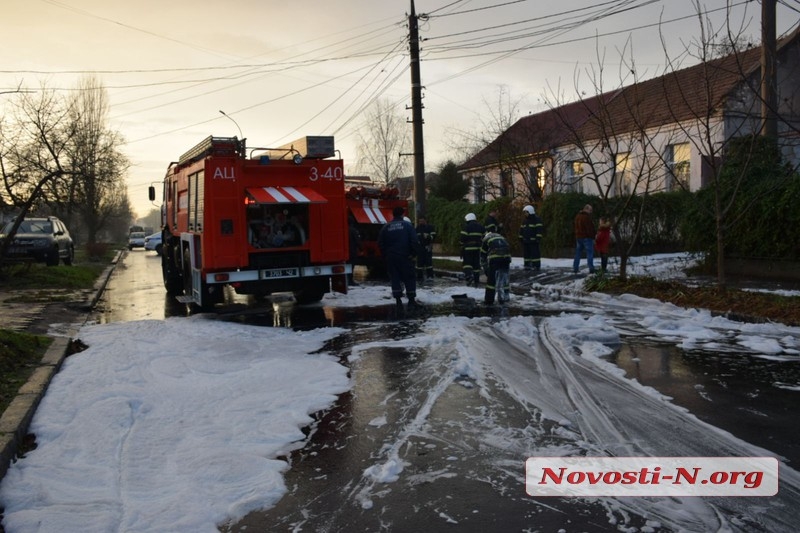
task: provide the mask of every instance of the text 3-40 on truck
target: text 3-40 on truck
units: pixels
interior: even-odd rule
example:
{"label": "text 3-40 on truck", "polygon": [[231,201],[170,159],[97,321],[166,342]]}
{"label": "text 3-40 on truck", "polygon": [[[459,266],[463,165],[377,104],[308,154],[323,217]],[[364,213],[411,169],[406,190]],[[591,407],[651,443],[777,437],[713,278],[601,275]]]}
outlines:
{"label": "text 3-40 on truck", "polygon": [[[224,301],[224,286],[230,286],[238,293],[263,297],[276,292],[292,292],[297,302],[302,304],[320,301],[329,290],[345,293],[347,289],[346,275],[353,270],[348,263],[348,234],[342,159],[335,159],[333,137],[307,137],[279,148],[247,148],[243,139],[211,136],[207,138],[169,165],[163,186],[162,274],[167,292],[176,295],[179,301],[207,310]],[[155,189],[150,187],[150,199],[155,200]]]}

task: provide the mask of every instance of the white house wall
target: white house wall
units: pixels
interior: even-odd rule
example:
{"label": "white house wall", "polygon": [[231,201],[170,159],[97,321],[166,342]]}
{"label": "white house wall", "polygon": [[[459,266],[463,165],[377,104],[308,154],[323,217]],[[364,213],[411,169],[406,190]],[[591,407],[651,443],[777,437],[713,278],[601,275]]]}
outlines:
{"label": "white house wall", "polygon": [[[639,175],[644,165],[648,165],[655,177],[648,185],[644,179],[639,182],[635,192],[641,195],[647,188],[651,193],[665,190],[667,182],[667,170],[663,159],[670,144],[690,143],[690,190],[698,190],[701,186],[702,154],[708,154],[709,150],[705,139],[709,136],[716,152],[721,148],[724,137],[723,124],[719,118],[715,118],[706,126],[697,122],[685,123],[681,128],[675,125],[651,129],[645,132],[644,138],[650,145],[645,150],[640,139],[631,139],[632,135],[619,136],[612,150],[600,148],[603,143],[599,140],[588,141],[584,143],[585,150],[581,151],[573,145],[565,145],[554,150],[555,183],[564,183],[568,182],[568,177],[563,175],[564,167],[560,162],[580,160],[583,153],[589,153],[592,157],[591,165],[586,165],[585,171],[590,172],[593,165],[600,175],[597,181],[584,176],[582,187],[583,192],[590,194],[599,194],[598,185],[604,190],[609,189],[615,163],[609,160],[611,153],[629,152],[632,163],[632,173],[634,177]],[[610,188],[613,197],[614,188]],[[643,161],[647,155],[648,161]]]}
{"label": "white house wall", "polygon": [[[663,159],[670,144],[690,143],[690,190],[695,191],[701,188],[702,155],[711,153],[707,139],[711,139],[714,154],[718,154],[724,143],[726,128],[719,117],[711,120],[708,125],[697,122],[685,123],[682,128],[675,125],[648,130],[644,137],[651,145],[644,150],[640,139],[631,139],[631,135],[620,135],[615,142],[614,153],[629,152],[632,163],[632,176],[638,176],[643,165],[647,164],[656,175],[647,186],[646,180],[640,180],[635,192],[642,195],[647,188],[651,193],[665,190],[667,183],[667,171]],[[518,163],[518,168],[543,165],[547,170],[548,181],[545,187],[545,194],[575,190],[594,195],[599,194],[598,185],[605,190],[609,187],[615,164],[609,158],[611,151],[602,148],[603,144],[600,140],[591,140],[584,143],[585,150],[580,150],[573,144],[561,146],[552,150],[550,160],[530,160],[529,165]],[[586,153],[591,155],[591,161],[584,165],[584,171],[590,173],[593,167],[601,176],[595,181],[585,176],[578,186],[570,187],[570,177],[566,174],[565,162],[583,160]],[[465,172],[462,176],[472,184],[474,178],[483,176],[487,183],[486,202],[495,198],[489,192],[492,186],[498,188],[500,181],[500,171],[494,167],[481,170]],[[517,197],[527,192],[527,176],[514,169],[513,180]],[[468,201],[475,203],[474,191],[470,189]],[[644,158],[646,153],[649,158],[646,164]],[[611,188],[612,197],[615,191]]]}
{"label": "white house wall", "polygon": [[[707,124],[700,120],[658,127],[647,131],[645,137],[652,145],[645,151],[632,133],[619,135],[614,141],[618,146],[616,152],[628,151],[635,166],[631,173],[636,176],[647,152],[650,156],[647,162],[658,176],[649,186],[650,192],[664,190],[667,184],[664,162],[656,153],[663,157],[668,145],[686,142],[690,143],[690,165],[689,188],[694,192],[702,187],[703,156],[713,155],[719,157],[727,139],[757,132],[760,127],[760,96],[749,87],[758,87],[758,81],[751,79],[749,85],[743,84],[725,101],[724,120],[717,114]],[[784,157],[796,168],[800,168],[800,48],[794,46],[784,51],[778,64],[779,135]],[[593,166],[600,171],[600,186],[604,189],[608,187],[615,163],[609,160],[610,151],[601,149],[602,144],[596,139],[583,143],[588,150],[578,150],[572,142],[551,150],[549,158],[531,157],[528,163],[516,163],[519,170],[533,165],[544,166],[548,177],[543,194],[577,189],[589,194],[598,194],[597,185],[585,177],[579,187],[569,187],[564,162],[584,159],[583,153],[590,152]],[[491,193],[492,186],[496,191],[500,181],[500,172],[496,167],[464,172],[463,176],[471,182],[475,176],[484,176],[487,184],[486,202],[494,198]],[[528,190],[526,173],[513,170],[513,181],[516,197]],[[645,184],[640,184],[635,192],[644,193]],[[475,198],[471,189],[467,199],[475,203]],[[590,173],[592,165],[587,164],[583,170]]]}

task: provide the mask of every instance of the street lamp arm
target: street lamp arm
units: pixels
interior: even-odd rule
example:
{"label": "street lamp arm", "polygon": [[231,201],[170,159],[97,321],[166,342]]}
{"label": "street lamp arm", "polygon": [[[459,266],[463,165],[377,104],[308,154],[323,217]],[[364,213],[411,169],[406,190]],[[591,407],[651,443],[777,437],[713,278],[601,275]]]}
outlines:
{"label": "street lamp arm", "polygon": [[219,110],[220,115],[221,114],[233,122],[236,126],[238,130],[240,135],[239,139],[244,139],[244,137],[241,129],[237,122],[230,116],[223,111],[224,110]]}

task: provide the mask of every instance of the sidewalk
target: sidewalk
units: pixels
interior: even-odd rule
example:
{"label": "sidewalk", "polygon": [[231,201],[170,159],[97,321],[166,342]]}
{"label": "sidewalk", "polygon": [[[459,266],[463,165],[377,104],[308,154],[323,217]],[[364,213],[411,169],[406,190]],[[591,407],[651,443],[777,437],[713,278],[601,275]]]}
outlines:
{"label": "sidewalk", "polygon": [[[53,377],[59,370],[72,346],[72,335],[77,332],[71,332],[69,336],[56,336],[28,381],[21,386],[14,399],[0,417],[0,479],[4,476],[9,466],[24,449],[28,429],[35,412]],[[44,312],[46,304],[4,304],[2,314],[3,323],[12,329],[23,329]],[[120,251],[97,280],[89,296],[79,307],[83,311],[88,312],[95,307],[107,284],[111,274],[122,254]]]}

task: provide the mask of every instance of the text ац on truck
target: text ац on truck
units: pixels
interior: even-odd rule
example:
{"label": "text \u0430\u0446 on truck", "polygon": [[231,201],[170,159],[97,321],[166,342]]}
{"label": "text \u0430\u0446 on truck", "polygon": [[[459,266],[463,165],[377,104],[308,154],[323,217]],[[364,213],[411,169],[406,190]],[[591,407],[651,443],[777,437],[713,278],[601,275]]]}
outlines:
{"label": "text \u0430\u0446 on truck", "polygon": [[[209,309],[224,300],[224,286],[230,286],[238,293],[263,297],[276,292],[291,292],[299,304],[318,302],[329,290],[347,292],[346,275],[353,271],[348,262],[348,234],[343,165],[342,159],[335,159],[334,139],[328,136],[309,136],[278,148],[247,147],[244,139],[210,136],[169,165],[163,184],[162,227],[162,272],[166,290],[180,301],[202,309]],[[155,187],[150,187],[150,200],[155,201]]]}

